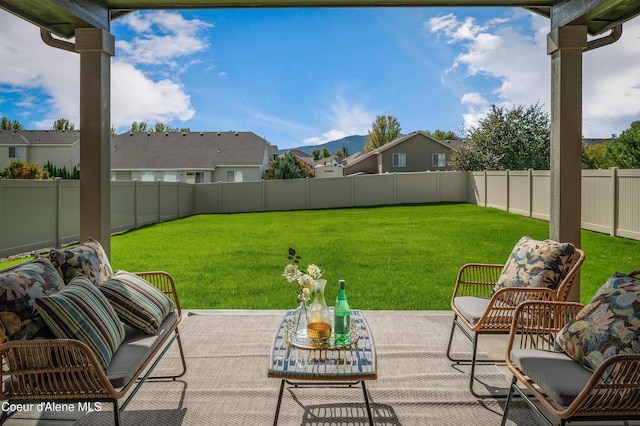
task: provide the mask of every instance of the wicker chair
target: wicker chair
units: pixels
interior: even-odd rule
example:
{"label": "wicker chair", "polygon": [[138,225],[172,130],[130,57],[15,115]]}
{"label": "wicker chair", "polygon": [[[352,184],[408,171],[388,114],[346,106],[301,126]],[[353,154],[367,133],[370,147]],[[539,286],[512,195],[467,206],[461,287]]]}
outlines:
{"label": "wicker chair", "polygon": [[[514,392],[520,395],[536,413],[550,426],[554,424],[548,417],[557,417],[562,425],[569,421],[598,421],[627,420],[640,418],[640,355],[620,354],[609,357],[594,371],[589,370],[563,353],[554,350],[555,334],[583,308],[580,303],[531,301],[522,304],[517,308],[508,343],[506,366],[514,374],[502,421],[504,426],[508,417],[509,407]],[[518,381],[524,385],[524,390],[519,386]],[[534,404],[533,398],[540,404]]]}
{"label": "wicker chair", "polygon": [[[493,264],[466,264],[459,271],[452,298],[451,305],[454,317],[447,349],[447,358],[453,362],[460,363],[470,363],[471,367],[469,387],[471,393],[477,398],[496,397],[506,397],[506,394],[494,393],[486,395],[478,394],[474,389],[476,363],[504,363],[504,359],[477,359],[478,338],[482,334],[508,334],[510,330],[514,312],[518,304],[526,300],[566,300],[570,293],[574,280],[585,257],[584,251],[575,248],[577,259],[555,291],[545,287],[506,287],[493,292],[505,265]],[[456,328],[460,330],[472,343],[472,354],[470,359],[454,357],[451,352],[452,344]]]}

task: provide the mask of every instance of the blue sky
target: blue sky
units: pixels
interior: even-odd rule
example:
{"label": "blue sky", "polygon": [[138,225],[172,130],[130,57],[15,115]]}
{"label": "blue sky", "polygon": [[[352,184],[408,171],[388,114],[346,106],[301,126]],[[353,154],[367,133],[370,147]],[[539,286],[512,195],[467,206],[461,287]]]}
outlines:
{"label": "blue sky", "polygon": [[[419,130],[459,130],[476,126],[492,103],[508,106],[539,104],[548,111],[550,95],[550,59],[545,50],[550,21],[519,8],[369,8],[343,8],[339,9],[238,9],[137,12],[112,22],[112,32],[116,38],[116,55],[112,61],[112,123],[120,133],[126,131],[133,121],[163,122],[175,127],[188,127],[193,131],[252,131],[281,148],[322,143],[355,134],[366,134],[377,115],[393,115],[399,120],[403,133]],[[57,118],[64,117],[78,125],[79,55],[46,46],[40,39],[38,28],[0,10],[0,115],[18,120],[29,129],[48,129]],[[622,38],[615,44],[584,54],[583,131],[585,137],[608,137],[629,127],[632,121],[640,119],[640,19],[625,24]]]}

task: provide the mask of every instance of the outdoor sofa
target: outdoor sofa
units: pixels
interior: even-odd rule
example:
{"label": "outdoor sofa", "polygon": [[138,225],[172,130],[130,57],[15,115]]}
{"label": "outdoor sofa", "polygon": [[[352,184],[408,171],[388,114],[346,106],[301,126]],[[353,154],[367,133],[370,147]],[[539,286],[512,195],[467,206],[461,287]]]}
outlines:
{"label": "outdoor sofa", "polygon": [[[101,406],[102,401],[113,404],[114,424],[120,424],[120,414],[147,378],[175,379],[186,373],[186,365],[178,328],[181,320],[181,309],[173,278],[166,272],[129,273],[122,271],[114,273],[100,243],[90,238],[86,243],[63,250],[51,250],[47,256],[37,256],[32,260],[0,271],[0,355],[3,361],[1,398],[3,407],[0,424],[17,411],[34,407],[43,409],[52,405],[74,404],[75,412]],[[174,341],[178,342],[182,365],[181,370],[172,376],[151,377],[152,371]]]}

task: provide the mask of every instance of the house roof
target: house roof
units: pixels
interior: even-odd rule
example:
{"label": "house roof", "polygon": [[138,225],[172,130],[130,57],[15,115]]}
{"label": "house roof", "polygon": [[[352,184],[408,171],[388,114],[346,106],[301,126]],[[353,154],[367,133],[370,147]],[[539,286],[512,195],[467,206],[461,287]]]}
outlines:
{"label": "house roof", "polygon": [[67,38],[74,36],[76,29],[94,27],[108,30],[110,21],[134,10],[157,9],[205,9],[237,7],[302,7],[379,6],[412,6],[416,7],[433,6],[521,6],[539,14],[550,18],[554,27],[576,22],[586,24],[591,34],[600,34],[638,15],[640,11],[636,0],[601,0],[597,1],[573,0],[569,1],[563,0],[180,0],[34,0],[0,0],[0,7],[60,36]]}
{"label": "house roof", "polygon": [[45,146],[58,145],[62,146],[67,145],[72,145],[79,142],[80,134],[80,130],[0,130],[0,145],[15,146],[29,146],[34,145]]}
{"label": "house roof", "polygon": [[253,166],[262,165],[265,157],[265,152],[268,148],[268,142],[252,132],[134,132],[121,134],[111,138],[111,169],[166,169],[195,168],[210,169],[220,166]]}
{"label": "house roof", "polygon": [[350,166],[366,159],[374,155],[376,155],[394,147],[417,135],[421,135],[440,145],[450,150],[451,150],[463,143],[462,141],[445,141],[440,141],[422,131],[416,131],[395,139],[376,149],[367,153],[357,153],[347,158],[347,164]]}

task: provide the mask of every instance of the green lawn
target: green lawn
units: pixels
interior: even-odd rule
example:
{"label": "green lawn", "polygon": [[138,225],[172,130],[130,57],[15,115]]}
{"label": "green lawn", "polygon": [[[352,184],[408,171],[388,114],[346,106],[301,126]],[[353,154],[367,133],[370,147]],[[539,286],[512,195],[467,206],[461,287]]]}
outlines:
{"label": "green lawn", "polygon": [[[288,283],[281,275],[287,260],[288,247],[294,247],[302,257],[301,266],[314,263],[325,270],[327,300],[332,305],[337,293],[338,279],[345,279],[351,307],[363,309],[448,309],[458,268],[466,262],[504,263],[514,244],[525,234],[540,240],[548,237],[549,223],[493,209],[467,204],[426,204],[399,206],[262,213],[200,215],[149,226],[114,236],[111,242],[111,263],[114,268],[131,271],[166,270],[175,277],[183,308],[218,309],[222,308],[279,309],[296,307],[296,283]],[[632,255],[640,252],[640,242],[582,231],[582,247],[588,254],[581,270],[582,301],[586,302],[614,271],[628,272],[640,267],[640,259]]]}

